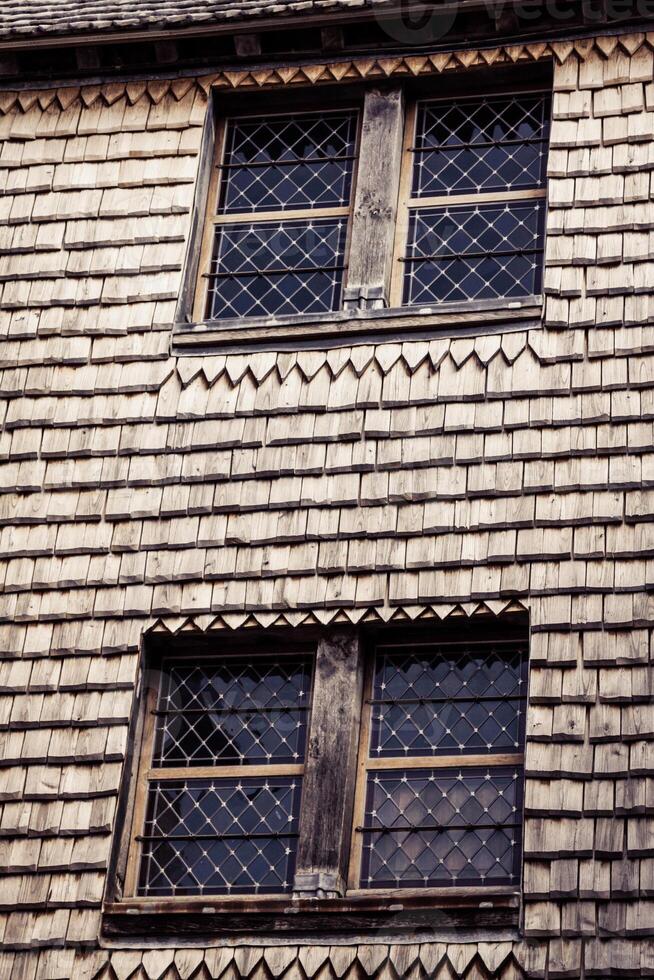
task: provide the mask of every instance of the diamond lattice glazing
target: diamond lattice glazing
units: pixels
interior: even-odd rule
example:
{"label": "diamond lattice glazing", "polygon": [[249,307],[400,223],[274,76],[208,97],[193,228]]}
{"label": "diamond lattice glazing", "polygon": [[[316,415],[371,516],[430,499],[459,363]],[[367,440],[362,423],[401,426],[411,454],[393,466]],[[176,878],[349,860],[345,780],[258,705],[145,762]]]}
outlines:
{"label": "diamond lattice glazing", "polygon": [[237,119],[229,122],[222,174],[222,191],[219,212],[223,214],[341,206],[349,203],[356,147],[356,112],[325,113],[318,115],[303,114],[292,117],[274,117],[267,119]]}
{"label": "diamond lattice glazing", "polygon": [[156,781],[150,783],[139,882],[139,894],[145,896],[246,894],[287,892],[291,889],[295,860],[301,784],[300,779],[289,777],[251,777]]}
{"label": "diamond lattice glazing", "polygon": [[217,226],[214,254],[209,274],[210,284],[209,292],[210,314],[212,318],[246,317],[328,312],[340,306],[345,258],[347,219],[313,219],[221,225]]}
{"label": "diamond lattice glazing", "polygon": [[519,190],[544,187],[546,183],[546,166],[549,131],[550,99],[540,96],[513,96],[492,99],[421,103],[418,110],[412,196],[421,197],[457,194]]}
{"label": "diamond lattice glazing", "polygon": [[520,750],[523,738],[526,696],[526,664],[525,649],[521,644],[499,642],[485,646],[425,646],[417,648],[379,648],[376,660],[372,705],[370,752],[372,758],[511,752]]}
{"label": "diamond lattice glazing", "polygon": [[540,293],[541,288],[545,206],[543,200],[533,201],[515,201],[504,204],[486,204],[415,209],[410,211],[408,243],[405,255],[404,305],[427,305],[474,299],[516,298]]}
{"label": "diamond lattice glazing", "polygon": [[401,770],[369,772],[363,838],[361,888],[419,887],[476,884],[516,884],[519,880],[520,854],[520,819],[522,784],[522,770],[496,767],[488,769]]}
{"label": "diamond lattice glazing", "polygon": [[311,664],[309,658],[253,658],[248,662],[227,658],[217,663],[198,665],[187,663],[171,664],[164,672],[157,712],[155,743],[153,765],[162,767],[231,764],[299,763],[304,759],[307,718],[311,689]]}

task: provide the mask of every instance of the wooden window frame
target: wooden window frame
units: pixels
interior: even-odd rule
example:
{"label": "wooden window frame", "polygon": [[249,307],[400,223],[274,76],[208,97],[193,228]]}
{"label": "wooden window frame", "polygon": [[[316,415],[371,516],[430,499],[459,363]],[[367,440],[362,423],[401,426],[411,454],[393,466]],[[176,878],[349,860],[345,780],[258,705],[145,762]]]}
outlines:
{"label": "wooden window frame", "polygon": [[547,199],[547,186],[534,190],[411,198],[412,152],[418,102],[471,96],[492,89],[492,95],[551,93],[550,65],[539,65],[537,79],[531,78],[522,65],[461,70],[448,77],[447,87],[432,79],[400,79],[364,85],[343,82],[309,92],[301,90],[271,95],[270,114],[314,112],[324,106],[334,109],[359,109],[358,158],[354,167],[350,205],[344,208],[248,213],[247,221],[311,216],[320,217],[349,215],[341,307],[331,312],[217,319],[206,319],[208,278],[215,226],[223,221],[233,223],[237,215],[213,216],[219,193],[219,164],[224,150],[227,119],[261,115],[261,95],[240,95],[235,106],[234,94],[212,92],[205,125],[182,288],[176,312],[173,348],[176,353],[218,349],[237,351],[257,345],[267,350],[272,342],[302,346],[317,339],[332,347],[349,335],[365,335],[373,341],[391,335],[451,335],[463,329],[481,334],[536,327],[542,323],[542,295],[503,299],[449,301],[429,306],[401,306],[404,284],[403,258],[411,208],[467,203],[499,203],[504,200]]}
{"label": "wooden window frame", "polygon": [[[156,781],[231,778],[235,777],[292,776],[304,777],[305,763],[290,764],[228,765],[174,767],[157,767],[152,764],[156,733],[156,713],[160,696],[163,673],[157,670],[157,683],[147,683],[144,710],[144,722],[130,835],[129,854],[125,876],[125,895],[141,898],[137,894],[140,866],[143,857],[141,839],[151,784]],[[216,658],[203,658],[199,660],[188,653],[165,657],[162,667],[169,661],[175,663],[214,663]],[[315,666],[315,657],[312,651],[295,650],[287,655],[280,651],[280,656],[312,656],[312,685]],[[307,709],[307,743],[311,724],[312,698]],[[223,901],[243,900],[243,895],[221,897]],[[259,658],[268,657],[268,653],[260,653]],[[179,901],[173,895],[171,901]],[[286,893],[273,893],[279,896]],[[207,899],[206,895],[197,898]]]}
{"label": "wooden window frame", "polygon": [[[407,305],[402,305],[405,279],[404,255],[408,237],[410,215],[412,210],[471,204],[489,204],[531,200],[547,200],[548,191],[547,176],[543,188],[498,192],[487,192],[459,194],[445,194],[421,197],[412,197],[414,162],[414,149],[416,140],[418,109],[421,103],[447,102],[447,95],[426,95],[414,99],[407,105],[403,139],[402,159],[399,180],[399,197],[392,258],[392,273],[389,297],[391,306],[396,309],[412,309]],[[547,88],[534,88],[520,87],[513,90],[503,90],[499,96],[519,96],[529,94],[547,96]],[[458,97],[463,101],[473,101],[481,96],[473,91],[467,95]],[[539,296],[521,298],[526,302],[537,301]],[[497,301],[509,305],[512,300],[506,299]],[[472,299],[466,301],[471,305],[478,302]],[[543,236],[543,251],[545,246],[545,230]]]}
{"label": "wooden window frame", "polygon": [[[373,707],[372,703],[374,684],[376,649],[372,644],[365,661],[364,696],[358,754],[352,833],[352,842],[348,872],[348,896],[380,895],[426,895],[435,897],[450,893],[480,892],[501,893],[504,888],[509,894],[517,889],[513,886],[475,885],[438,886],[415,889],[408,888],[386,889],[360,887],[363,846],[363,835],[359,829],[364,822],[365,807],[368,788],[368,772],[373,771],[403,769],[461,769],[481,767],[493,768],[507,766],[524,767],[525,750],[507,753],[463,754],[452,755],[388,756],[375,759],[370,754],[370,742]],[[520,828],[522,833],[524,820],[521,813]],[[378,646],[392,645],[382,641]]]}
{"label": "wooden window frame", "polygon": [[[341,293],[341,309],[348,270],[348,259],[350,252],[358,167],[360,152],[363,108],[361,103],[345,101],[342,105],[326,110],[330,113],[345,111],[357,112],[355,154],[350,193],[350,203],[345,206],[280,210],[219,213],[219,205],[224,177],[223,165],[229,124],[236,120],[261,117],[261,106],[245,111],[227,112],[218,117],[214,125],[214,138],[211,156],[211,174],[206,197],[206,206],[195,281],[192,317],[195,322],[220,323],[208,316],[210,282],[211,278],[209,271],[215,243],[216,230],[222,225],[272,221],[290,221],[295,219],[347,217],[347,227],[344,260],[344,278]],[[316,108],[304,107],[293,111],[289,109],[270,112],[267,117],[301,116],[315,114]],[[327,312],[320,317],[327,318],[332,314]],[[283,315],[272,319],[286,319]],[[255,318],[238,318],[247,321]]]}
{"label": "wooden window frame", "polygon": [[[311,655],[313,660],[313,689],[308,712],[306,756],[302,765],[190,767],[154,769],[150,764],[154,735],[154,714],[159,685],[152,682],[158,664],[164,659],[197,661],[223,655],[210,636],[190,637],[178,651],[159,636],[142,663],[142,689],[132,724],[132,760],[127,762],[117,821],[122,830],[116,836],[103,912],[103,934],[108,937],[151,934],[231,936],[245,932],[260,936],[321,934],[340,936],[371,928],[388,930],[389,934],[428,924],[495,932],[517,929],[519,917],[520,887],[488,885],[384,889],[356,888],[360,866],[361,834],[356,833],[365,799],[370,712],[366,702],[372,687],[375,645],[432,635],[429,624],[407,629],[396,623],[382,627],[338,627],[302,630],[302,639],[289,630],[252,630],[220,643],[230,655]],[[161,775],[167,779],[264,774],[302,775],[302,784],[295,875],[292,893],[150,897],[136,896],[140,854],[137,838],[143,829],[149,782]],[[474,626],[507,624],[513,634],[528,638],[528,624],[523,614],[509,614],[500,621],[488,616],[475,621]],[[420,757],[421,768],[452,765],[452,757]],[[369,760],[373,768],[407,767],[407,760]],[[483,765],[501,765],[505,756],[483,756]],[[522,754],[511,754],[511,764],[518,764]],[[477,757],[468,756],[466,762],[472,766]],[[457,755],[455,765],[463,765],[463,758]]]}

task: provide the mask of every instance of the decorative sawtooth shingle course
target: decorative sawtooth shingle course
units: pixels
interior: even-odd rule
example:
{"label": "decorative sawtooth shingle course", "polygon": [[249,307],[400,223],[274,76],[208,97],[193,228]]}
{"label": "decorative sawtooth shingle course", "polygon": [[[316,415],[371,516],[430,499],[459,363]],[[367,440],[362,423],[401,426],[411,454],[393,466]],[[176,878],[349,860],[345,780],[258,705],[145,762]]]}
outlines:
{"label": "decorative sawtooth shingle course", "polygon": [[[652,632],[654,628],[654,328],[651,237],[654,232],[654,72],[651,43],[641,35],[572,48],[555,60],[545,327],[490,336],[343,347],[328,351],[171,357],[170,338],[206,100],[206,84],[10,96],[0,120],[0,392],[0,759],[0,977],[7,980],[146,980],[387,978],[649,976],[654,968],[654,709]],[[532,627],[525,822],[524,939],[513,943],[450,942],[108,951],[97,949],[101,904],[142,636],[271,626],[510,615],[526,608]]]}

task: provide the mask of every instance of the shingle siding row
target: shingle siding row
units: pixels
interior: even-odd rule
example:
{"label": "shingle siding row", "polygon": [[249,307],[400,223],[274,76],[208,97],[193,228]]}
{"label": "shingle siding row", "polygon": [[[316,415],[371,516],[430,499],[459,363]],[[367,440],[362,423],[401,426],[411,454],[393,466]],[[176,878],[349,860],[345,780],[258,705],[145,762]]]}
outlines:
{"label": "shingle siding row", "polygon": [[[555,65],[544,329],[303,351],[174,357],[169,351],[208,87],[191,81],[0,95],[1,412],[0,785],[0,977],[7,980],[198,980],[202,978],[522,977],[654,976],[654,687],[652,635],[654,624],[654,438],[654,75],[652,42],[641,35],[562,46]],[[97,947],[101,907],[141,641],[146,631],[227,630],[254,625],[433,619],[528,608],[532,629],[527,745],[523,941],[101,950]]]}

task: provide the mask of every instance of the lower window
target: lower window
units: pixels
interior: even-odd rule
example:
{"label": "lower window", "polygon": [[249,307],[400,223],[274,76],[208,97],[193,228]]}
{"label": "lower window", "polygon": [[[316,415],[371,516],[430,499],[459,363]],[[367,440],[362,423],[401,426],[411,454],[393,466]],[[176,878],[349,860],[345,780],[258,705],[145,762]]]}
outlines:
{"label": "lower window", "polygon": [[360,749],[360,770],[366,774],[358,789],[351,884],[362,889],[425,888],[464,885],[518,885],[520,878],[524,731],[527,679],[526,643],[519,641],[485,640],[481,637],[454,642],[381,644],[375,647]]}
{"label": "lower window", "polygon": [[279,655],[245,658],[228,656],[206,661],[166,658],[151,683],[144,738],[145,776],[137,791],[132,889],[136,895],[148,898],[282,894],[292,890],[297,845],[303,769],[311,694],[312,656],[285,655],[281,649]]}
{"label": "lower window", "polygon": [[240,641],[216,654],[170,648],[151,667],[143,713],[140,768],[135,778],[129,849],[123,873],[123,899],[141,903],[188,901],[245,902],[325,900],[349,913],[395,891],[414,890],[421,896],[454,894],[461,888],[514,894],[520,883],[528,645],[525,621],[504,625],[484,619],[453,630],[433,628],[315,634],[303,647],[267,638],[263,650]]}

